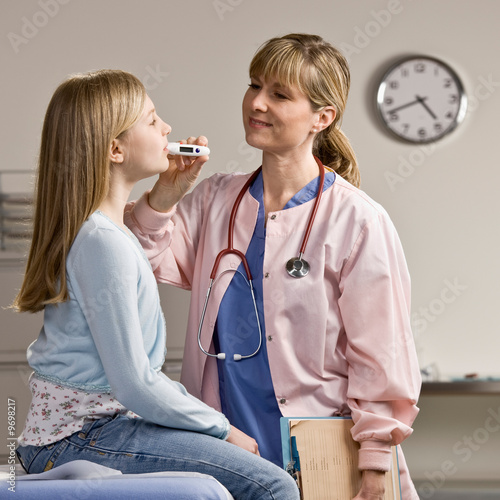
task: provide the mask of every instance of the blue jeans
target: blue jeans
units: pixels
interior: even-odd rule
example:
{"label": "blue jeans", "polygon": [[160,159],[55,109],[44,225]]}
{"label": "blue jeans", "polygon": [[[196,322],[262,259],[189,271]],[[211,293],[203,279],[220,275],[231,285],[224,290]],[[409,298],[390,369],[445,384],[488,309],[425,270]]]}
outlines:
{"label": "blue jeans", "polygon": [[40,447],[30,446],[21,446],[16,449],[21,462],[28,473],[38,473],[74,460],[85,460],[100,464],[129,474],[136,473],[167,471],[185,471],[202,473],[213,476],[228,489],[235,499],[282,500],[290,500],[299,499],[299,492],[294,480],[289,474],[270,462],[225,441],[203,434],[164,427],[139,419],[133,419],[121,416],[107,417],[86,424],[81,431],[50,445]]}

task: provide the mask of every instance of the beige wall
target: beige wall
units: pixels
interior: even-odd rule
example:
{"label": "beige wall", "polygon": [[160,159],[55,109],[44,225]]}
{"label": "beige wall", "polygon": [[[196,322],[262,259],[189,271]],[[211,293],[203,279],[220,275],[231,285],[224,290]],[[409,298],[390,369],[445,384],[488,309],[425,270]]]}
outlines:
{"label": "beige wall", "polygon": [[[500,44],[497,32],[500,4],[494,0],[365,0],[293,0],[140,0],[2,0],[0,21],[2,74],[1,169],[29,169],[35,165],[42,117],[55,86],[70,73],[107,67],[127,69],[143,79],[160,114],[173,128],[172,138],[201,134],[209,136],[212,155],[203,175],[207,176],[217,171],[252,170],[260,164],[257,153],[244,144],[239,107],[246,86],[248,62],[259,44],[269,37],[293,31],[316,32],[344,49],[352,69],[352,89],[343,127],[352,142],[361,164],[362,187],[388,210],[400,233],[413,279],[413,305],[415,331],[422,365],[435,363],[443,376],[461,376],[474,371],[483,376],[500,376],[500,337],[497,325],[499,225],[494,218],[499,209],[498,116],[500,109]],[[421,53],[438,57],[455,67],[463,80],[471,103],[465,122],[455,133],[435,145],[424,147],[397,142],[382,131],[374,112],[375,79],[399,56]],[[454,460],[461,465],[453,480],[481,478],[481,471],[492,479],[490,448],[498,447],[500,432],[490,434],[489,441],[464,462],[453,450],[453,444],[480,427],[491,409],[498,411],[498,399],[462,399],[454,405],[440,404],[440,421],[428,418],[436,404],[436,399],[425,398],[421,401],[425,410],[408,445],[408,458],[416,474],[423,479],[442,466],[443,461]],[[161,287],[175,359],[180,356],[189,294]],[[1,321],[2,336],[14,336],[20,329],[17,317],[10,314]],[[435,453],[418,445],[437,432],[430,445],[441,451]],[[2,288],[12,289],[14,282],[2,277]],[[399,175],[399,182],[390,185],[387,174]],[[137,187],[136,195],[152,183],[148,180]],[[35,331],[23,334],[24,338],[36,336]],[[448,426],[451,417],[458,427]]]}

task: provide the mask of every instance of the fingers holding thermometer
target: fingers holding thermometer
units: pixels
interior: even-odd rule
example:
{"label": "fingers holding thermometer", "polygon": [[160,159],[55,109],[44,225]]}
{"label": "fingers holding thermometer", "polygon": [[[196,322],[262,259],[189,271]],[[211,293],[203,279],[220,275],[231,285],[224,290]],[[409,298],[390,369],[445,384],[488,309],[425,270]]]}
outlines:
{"label": "fingers holding thermometer", "polygon": [[149,194],[148,199],[150,206],[154,209],[160,212],[168,212],[194,185],[200,173],[203,166],[209,159],[208,154],[209,150],[207,146],[208,142],[207,137],[201,136],[197,138],[193,137],[189,137],[186,142],[171,148],[192,147],[201,148],[199,153],[195,150],[191,152],[197,155],[203,152],[203,156],[185,156],[179,149],[179,154],[172,154],[175,152],[170,150],[171,143],[168,144],[166,148],[169,161],[169,168],[160,174],[156,183]]}

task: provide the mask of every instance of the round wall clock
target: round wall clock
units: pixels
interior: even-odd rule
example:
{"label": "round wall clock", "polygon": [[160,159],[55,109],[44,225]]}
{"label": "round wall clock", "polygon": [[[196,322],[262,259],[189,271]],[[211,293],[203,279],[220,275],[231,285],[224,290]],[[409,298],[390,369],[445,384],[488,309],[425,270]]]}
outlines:
{"label": "round wall clock", "polygon": [[429,143],[440,139],[455,129],[463,120],[466,114],[467,100],[462,83],[456,73],[450,66],[435,58],[426,56],[412,56],[400,60],[388,69],[379,83],[377,93],[377,108],[383,124],[392,133],[403,140],[413,143]]}

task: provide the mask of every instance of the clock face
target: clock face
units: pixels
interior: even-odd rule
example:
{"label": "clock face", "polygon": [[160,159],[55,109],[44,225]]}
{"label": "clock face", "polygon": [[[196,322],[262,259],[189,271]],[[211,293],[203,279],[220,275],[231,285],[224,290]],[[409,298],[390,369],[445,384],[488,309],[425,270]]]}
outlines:
{"label": "clock face", "polygon": [[382,79],[377,91],[377,108],[383,122],[388,129],[402,139],[414,143],[426,143],[436,141],[452,131],[464,118],[467,105],[467,100],[460,80],[456,74],[448,65],[434,58],[423,56],[403,59],[389,69]]}

